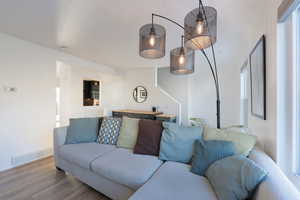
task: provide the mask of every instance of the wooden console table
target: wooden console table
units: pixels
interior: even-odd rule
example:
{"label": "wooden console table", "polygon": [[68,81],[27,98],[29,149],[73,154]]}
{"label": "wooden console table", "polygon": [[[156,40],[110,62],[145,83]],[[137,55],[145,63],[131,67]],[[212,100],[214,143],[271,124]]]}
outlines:
{"label": "wooden console table", "polygon": [[176,116],[174,115],[166,115],[161,112],[142,111],[136,110],[131,110],[127,109],[125,110],[120,110],[112,111],[113,118],[114,117],[121,117],[126,116],[132,118],[145,119],[158,120],[165,121],[176,122]]}

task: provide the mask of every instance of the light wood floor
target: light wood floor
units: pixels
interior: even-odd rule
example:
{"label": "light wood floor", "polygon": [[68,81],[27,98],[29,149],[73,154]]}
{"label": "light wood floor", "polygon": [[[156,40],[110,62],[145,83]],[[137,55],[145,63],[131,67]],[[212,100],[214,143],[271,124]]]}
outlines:
{"label": "light wood floor", "polygon": [[0,200],[110,200],[108,198],[71,176],[64,173],[56,170],[54,163],[53,157],[49,157],[42,160],[36,161],[26,165],[10,170],[0,173]]}

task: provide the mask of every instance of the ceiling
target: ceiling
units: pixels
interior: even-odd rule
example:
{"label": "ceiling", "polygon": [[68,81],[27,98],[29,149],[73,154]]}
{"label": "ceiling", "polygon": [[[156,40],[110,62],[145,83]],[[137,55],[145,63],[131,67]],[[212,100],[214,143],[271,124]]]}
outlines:
{"label": "ceiling", "polygon": [[[2,0],[0,8],[0,31],[48,47],[58,49],[61,47],[68,47],[61,50],[82,58],[117,68],[129,68],[146,67],[158,65],[165,66],[169,64],[169,50],[180,45],[180,36],[182,32],[179,27],[160,19],[154,20],[167,28],[167,49],[165,58],[157,60],[147,60],[140,57],[138,53],[139,39],[138,32],[140,27],[145,24],[151,22],[151,13],[157,13],[171,18],[183,24],[184,16],[198,4],[197,0],[106,0]],[[224,1],[210,0],[209,4],[217,8],[218,11],[226,8],[231,4],[241,2],[238,0],[228,0]],[[249,10],[249,4],[256,6],[248,0],[245,9]],[[222,34],[226,34],[226,30],[222,30]],[[233,11],[228,10],[229,13]]]}

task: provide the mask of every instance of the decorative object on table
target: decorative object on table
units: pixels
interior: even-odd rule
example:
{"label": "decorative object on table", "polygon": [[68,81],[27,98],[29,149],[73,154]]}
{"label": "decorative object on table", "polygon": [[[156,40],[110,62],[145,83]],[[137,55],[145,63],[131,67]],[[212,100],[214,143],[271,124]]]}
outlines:
{"label": "decorative object on table", "polygon": [[126,117],[123,117],[122,122],[122,124],[119,137],[118,139],[117,146],[118,147],[130,149],[134,149],[137,140],[138,132],[139,128],[138,130],[139,119],[130,118]]}
{"label": "decorative object on table", "polygon": [[[139,39],[140,37],[139,48],[140,56],[145,58],[152,59],[160,58],[165,56],[166,36],[166,29],[160,25],[154,23],[154,17],[158,17],[166,20],[180,27],[183,31],[183,35],[181,38],[181,46],[170,51],[170,72],[173,74],[190,74],[194,72],[195,53],[194,50],[200,50],[208,64],[210,68],[215,86],[216,94],[217,128],[221,128],[220,111],[220,91],[218,74],[214,44],[217,40],[217,12],[215,8],[203,5],[202,0],[199,0],[199,6],[187,14],[184,20],[184,26],[173,20],[167,17],[152,13],[152,23],[142,26],[139,31]],[[212,63],[206,51],[211,46]]]}
{"label": "decorative object on table", "polygon": [[253,115],[264,120],[266,120],[266,45],[265,36],[263,35],[256,45],[254,49],[252,51],[250,55],[249,61],[250,63],[250,72],[251,92],[251,111],[252,115]]}
{"label": "decorative object on table", "polygon": [[216,161],[219,160],[223,159],[223,158],[235,155],[235,146],[232,142],[224,141],[211,141],[197,140],[195,143],[194,147],[194,151],[192,161],[192,165],[191,172],[192,172],[201,176],[205,176],[204,175],[208,167]]}
{"label": "decorative object on table", "polygon": [[100,104],[100,83],[99,81],[89,80],[84,80],[83,83],[83,106],[99,106]]}
{"label": "decorative object on table", "polygon": [[133,93],[133,97],[135,101],[135,102],[140,103],[142,103],[146,101],[148,96],[148,93],[146,88],[142,86],[136,86],[138,87],[134,88]]}
{"label": "decorative object on table", "polygon": [[152,112],[157,112],[157,107],[153,106],[152,108]]}
{"label": "decorative object on table", "polygon": [[161,121],[153,120],[149,120],[143,119],[139,121],[139,128],[137,142],[134,149],[134,153],[137,154],[150,155],[157,156],[159,155],[160,143],[163,129]]}
{"label": "decorative object on table", "polygon": [[103,144],[116,145],[119,135],[122,122],[122,119],[120,118],[104,117],[101,124],[98,137],[98,143]]}
{"label": "decorative object on table", "polygon": [[67,130],[67,134],[65,144],[69,144],[86,143],[94,142],[98,139],[97,138],[99,127],[99,118],[79,118],[77,119],[70,119],[70,124]]}
{"label": "decorative object on table", "polygon": [[124,110],[118,110],[112,111],[113,115],[113,117],[118,117],[122,118],[124,116],[131,118],[146,119],[156,120],[172,122],[176,122],[176,115],[173,115],[163,114],[163,112],[153,112],[149,111],[135,110],[126,109]]}
{"label": "decorative object on table", "polygon": [[252,150],[256,143],[256,136],[251,135],[240,132],[232,131],[224,129],[221,129],[211,128],[207,126],[204,129],[204,140],[208,141],[211,140],[217,140],[233,142],[235,146],[237,154],[241,154],[245,156],[248,156],[251,150]]}
{"label": "decorative object on table", "polygon": [[177,162],[188,163],[191,161],[193,152],[194,146],[195,141],[201,139],[202,137],[203,128],[199,126],[179,126],[179,125],[175,123],[163,122],[163,126],[164,128],[161,140],[160,147],[159,159],[163,160],[164,161],[172,161]]}
{"label": "decorative object on table", "polygon": [[239,155],[225,158],[214,163],[208,168],[205,174],[213,188],[216,193],[219,200],[241,200],[248,199],[252,194],[257,187],[267,176],[267,172],[252,161],[244,156]]}

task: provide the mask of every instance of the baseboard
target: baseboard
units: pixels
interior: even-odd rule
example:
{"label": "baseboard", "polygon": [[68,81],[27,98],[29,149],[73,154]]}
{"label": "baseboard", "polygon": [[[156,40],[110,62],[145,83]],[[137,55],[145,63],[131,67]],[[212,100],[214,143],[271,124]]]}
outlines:
{"label": "baseboard", "polygon": [[47,149],[45,149],[43,150],[30,153],[16,156],[13,156],[11,159],[11,164],[13,168],[16,167],[32,162],[49,156],[53,155],[53,149],[51,148]]}

